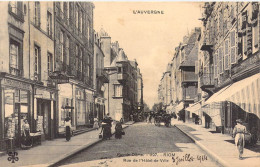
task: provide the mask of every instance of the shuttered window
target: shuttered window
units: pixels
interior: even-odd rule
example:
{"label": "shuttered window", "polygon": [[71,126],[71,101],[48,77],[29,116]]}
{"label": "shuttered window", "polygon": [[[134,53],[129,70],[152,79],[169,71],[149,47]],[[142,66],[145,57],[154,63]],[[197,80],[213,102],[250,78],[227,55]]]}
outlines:
{"label": "shuttered window", "polygon": [[217,78],[218,76],[218,51],[216,51],[214,55],[214,63],[213,61],[214,65],[214,78]]}
{"label": "shuttered window", "polygon": [[223,47],[220,47],[219,50],[219,73],[222,74],[223,72]]}
{"label": "shuttered window", "polygon": [[225,51],[224,55],[225,53],[224,60],[224,69],[227,70],[229,69],[229,41],[227,38],[225,41]]}
{"label": "shuttered window", "polygon": [[231,63],[231,64],[235,64],[236,62],[236,33],[234,29],[232,32],[231,30],[230,37],[230,41],[231,53],[230,51],[231,61],[230,59]]}

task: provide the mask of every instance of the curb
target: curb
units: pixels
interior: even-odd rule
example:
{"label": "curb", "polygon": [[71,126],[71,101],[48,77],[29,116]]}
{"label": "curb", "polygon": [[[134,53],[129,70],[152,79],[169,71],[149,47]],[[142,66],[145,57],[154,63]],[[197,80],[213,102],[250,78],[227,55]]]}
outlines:
{"label": "curb", "polygon": [[213,158],[216,162],[220,164],[224,167],[231,167],[230,164],[229,164],[224,160],[217,155],[213,152],[210,150],[200,142],[198,141],[193,137],[179,128],[178,126],[174,125],[175,127],[188,137],[203,150],[209,154],[211,158]]}
{"label": "curb", "polygon": [[[81,147],[77,149],[76,149],[73,151],[64,155],[63,155],[47,165],[49,167],[53,167],[57,166],[65,160],[69,158],[75,154],[76,154],[86,149],[95,145],[95,144],[99,144],[97,143],[104,141],[101,139],[99,139],[95,141]],[[122,128],[124,129],[130,126],[131,125],[135,124],[133,123],[131,124],[125,124],[126,126]],[[112,134],[113,136],[115,132],[113,132]]]}

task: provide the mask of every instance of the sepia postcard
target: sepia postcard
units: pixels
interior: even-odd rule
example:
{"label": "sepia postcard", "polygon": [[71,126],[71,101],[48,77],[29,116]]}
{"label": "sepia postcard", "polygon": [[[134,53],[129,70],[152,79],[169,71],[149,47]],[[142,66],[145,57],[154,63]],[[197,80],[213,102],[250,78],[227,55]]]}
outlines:
{"label": "sepia postcard", "polygon": [[39,1],[0,1],[0,26],[0,166],[7,167],[25,166],[54,167],[58,166],[71,167],[85,166],[90,167],[213,167],[257,167],[260,163],[260,3],[256,1],[138,1]]}

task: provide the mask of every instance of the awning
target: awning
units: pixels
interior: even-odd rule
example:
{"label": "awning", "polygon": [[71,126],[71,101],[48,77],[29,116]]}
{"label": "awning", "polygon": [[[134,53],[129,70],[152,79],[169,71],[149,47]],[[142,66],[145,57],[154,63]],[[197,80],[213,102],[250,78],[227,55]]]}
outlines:
{"label": "awning", "polygon": [[259,119],[260,117],[260,104],[259,106],[260,97],[259,99],[260,93],[260,73],[259,73],[252,76],[242,80],[234,83],[222,89],[215,94],[210,97],[206,102],[206,104],[209,104],[214,102],[229,101],[234,103],[241,107],[241,108],[247,112],[255,114]]}
{"label": "awning", "polygon": [[185,110],[189,111],[195,114],[199,115],[199,112],[198,114],[200,107],[201,109],[201,101],[197,102],[186,108]]}
{"label": "awning", "polygon": [[182,102],[178,104],[175,108],[175,112],[177,112],[181,111],[184,107],[184,103]]}

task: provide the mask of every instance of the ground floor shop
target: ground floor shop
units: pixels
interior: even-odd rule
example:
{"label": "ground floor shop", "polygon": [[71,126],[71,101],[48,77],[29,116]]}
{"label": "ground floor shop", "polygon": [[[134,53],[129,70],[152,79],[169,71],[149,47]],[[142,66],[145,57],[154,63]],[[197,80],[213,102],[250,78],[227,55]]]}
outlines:
{"label": "ground floor shop", "polygon": [[202,121],[202,123],[206,128],[210,128],[215,129],[219,132],[228,134],[232,134],[233,129],[236,124],[236,119],[240,119],[245,123],[243,123],[246,127],[248,132],[257,136],[260,137],[260,103],[259,105],[260,97],[260,74],[256,74],[242,80],[229,85],[223,88],[214,94],[202,104],[200,108],[195,112]]}
{"label": "ground floor shop", "polygon": [[59,101],[58,108],[58,132],[61,136],[62,135],[64,134],[65,130],[64,124],[65,118],[69,117],[71,121],[72,129],[73,130],[81,129],[93,125],[94,119],[94,100],[93,98],[94,92],[93,90],[89,90],[84,87],[84,85],[77,84],[72,81],[72,82],[61,84],[58,85],[59,92],[58,97]]}
{"label": "ground floor shop", "polygon": [[27,120],[31,134],[32,135],[38,136],[40,141],[47,139],[53,139],[55,136],[55,132],[56,128],[55,124],[56,94],[56,90],[45,87],[42,85],[37,85],[30,80],[19,78],[6,74],[1,76],[0,91],[0,116],[0,142],[1,150],[9,149],[9,147],[20,148],[23,137],[24,128],[25,120]]}

